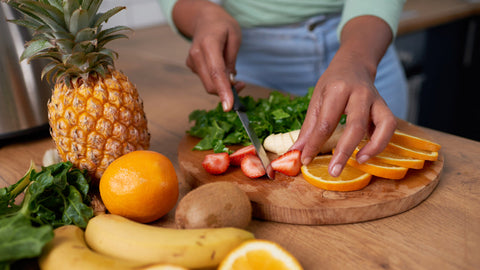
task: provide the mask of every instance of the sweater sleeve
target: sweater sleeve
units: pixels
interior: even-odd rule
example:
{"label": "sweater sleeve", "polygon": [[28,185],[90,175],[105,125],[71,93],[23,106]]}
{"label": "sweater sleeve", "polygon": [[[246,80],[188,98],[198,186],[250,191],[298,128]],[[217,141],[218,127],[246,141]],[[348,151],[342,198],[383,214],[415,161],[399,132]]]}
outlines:
{"label": "sweater sleeve", "polygon": [[159,4],[160,4],[161,8],[163,14],[167,20],[167,22],[169,25],[175,32],[180,34],[178,29],[173,21],[172,15],[172,11],[174,6],[178,0],[158,0]]}
{"label": "sweater sleeve", "polygon": [[346,0],[343,11],[341,21],[338,27],[337,32],[339,38],[341,33],[341,32],[346,23],[350,20],[356,17],[364,15],[370,15],[378,17],[384,20],[390,27],[392,31],[394,37],[395,37],[398,29],[398,25],[403,6],[406,0],[391,0],[387,1],[383,0]]}

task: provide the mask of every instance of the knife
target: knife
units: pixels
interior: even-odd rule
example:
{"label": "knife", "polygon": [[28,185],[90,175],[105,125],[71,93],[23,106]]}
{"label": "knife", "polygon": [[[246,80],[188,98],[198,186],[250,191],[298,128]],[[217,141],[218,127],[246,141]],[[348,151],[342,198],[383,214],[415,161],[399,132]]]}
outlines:
{"label": "knife", "polygon": [[232,83],[232,87],[231,87],[234,99],[233,109],[237,114],[247,134],[255,148],[257,155],[260,159],[262,164],[269,179],[274,179],[275,174],[270,164],[270,161],[267,155],[254,130],[250,127],[250,123],[247,115],[245,111],[246,110],[245,106],[241,102],[236,89]]}

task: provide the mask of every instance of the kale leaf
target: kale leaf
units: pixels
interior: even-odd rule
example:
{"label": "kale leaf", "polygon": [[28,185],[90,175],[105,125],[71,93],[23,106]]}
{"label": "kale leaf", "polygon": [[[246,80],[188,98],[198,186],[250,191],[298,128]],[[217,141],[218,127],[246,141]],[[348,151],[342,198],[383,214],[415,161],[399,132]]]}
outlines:
{"label": "kale leaf", "polygon": [[[261,142],[269,135],[273,133],[283,133],[298,129],[300,129],[305,118],[308,107],[313,91],[313,87],[309,88],[308,95],[298,97],[292,97],[276,91],[271,92],[268,98],[255,100],[249,96],[239,97],[245,107],[251,126],[259,138]],[[236,114],[234,111],[224,112],[220,103],[213,110],[196,110],[189,114],[189,121],[195,124],[186,132],[195,137],[202,138],[201,142],[194,146],[194,150],[207,150],[212,149],[216,152],[229,152],[227,145],[241,144],[246,145],[251,144],[248,136]]]}

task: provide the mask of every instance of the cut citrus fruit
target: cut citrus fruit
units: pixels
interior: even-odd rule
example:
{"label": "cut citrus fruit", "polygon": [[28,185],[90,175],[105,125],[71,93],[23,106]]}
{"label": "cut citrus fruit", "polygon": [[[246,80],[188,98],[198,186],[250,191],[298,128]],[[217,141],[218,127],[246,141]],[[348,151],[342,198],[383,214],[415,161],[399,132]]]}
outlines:
{"label": "cut citrus fruit", "polygon": [[302,267],[295,257],[279,245],[276,243],[266,240],[254,239],[256,240],[250,240],[243,243],[228,254],[222,261],[218,269],[219,270],[252,270],[256,269],[269,270],[302,270]]}
{"label": "cut citrus fruit", "polygon": [[340,176],[336,177],[331,176],[328,171],[328,166],[331,159],[332,155],[322,155],[316,157],[307,165],[303,165],[301,169],[303,177],[306,181],[315,186],[326,190],[339,191],[350,191],[359,190],[368,185],[371,179],[372,175],[368,173],[366,173],[347,164],[344,168]]}
{"label": "cut citrus fruit", "polygon": [[407,147],[402,145],[391,142],[389,143],[388,143],[385,149],[390,152],[392,153],[410,157],[420,159],[432,161],[436,161],[438,158],[438,152],[434,151],[423,150],[416,148]]}
{"label": "cut citrus fruit", "polygon": [[440,150],[441,146],[438,144],[429,140],[409,134],[403,132],[396,129],[391,139],[391,142],[400,145],[411,148],[435,152],[437,152]]}
{"label": "cut citrus fruit", "polygon": [[425,161],[425,160],[408,157],[392,153],[387,151],[383,151],[374,157],[371,158],[371,160],[388,164],[407,168],[418,169],[422,169],[424,165]]}
{"label": "cut citrus fruit", "polygon": [[403,179],[406,174],[409,168],[389,164],[370,159],[362,164],[358,163],[354,157],[350,157],[347,164],[364,172],[380,177],[390,179]]}
{"label": "cut citrus fruit", "polygon": [[[399,166],[408,168],[417,169],[422,169],[424,165],[425,160],[413,158],[397,154],[385,150],[380,153],[370,159],[370,160]],[[358,152],[366,143],[366,141],[361,141],[360,143],[354,151],[353,156],[355,156]]]}

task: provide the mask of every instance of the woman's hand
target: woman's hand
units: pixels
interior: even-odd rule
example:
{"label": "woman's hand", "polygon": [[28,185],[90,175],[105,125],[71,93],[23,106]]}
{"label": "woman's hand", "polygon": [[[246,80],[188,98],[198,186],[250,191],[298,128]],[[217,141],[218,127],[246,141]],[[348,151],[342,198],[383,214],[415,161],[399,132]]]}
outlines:
{"label": "woman's hand", "polygon": [[[174,7],[173,12],[173,19],[178,29],[186,36],[191,38],[192,42],[186,62],[187,66],[195,73],[199,76],[207,92],[211,94],[215,94],[220,97],[224,111],[230,111],[233,105],[233,95],[231,89],[231,85],[230,74],[236,75],[235,64],[237,55],[241,41],[241,29],[237,21],[226,12],[223,8],[216,4],[206,0],[179,0]],[[235,82],[235,87],[239,90],[245,87],[244,82]]]}
{"label": "woman's hand", "polygon": [[317,82],[299,137],[291,149],[298,149],[302,151],[302,164],[308,164],[319,152],[320,148],[330,136],[335,129],[342,114],[347,114],[346,127],[337,145],[329,167],[329,173],[333,176],[338,176],[357,145],[367,134],[371,134],[369,143],[358,152],[356,156],[358,162],[362,163],[384,150],[396,127],[396,119],[374,86],[374,82],[377,65],[385,52],[392,38],[392,33],[387,24],[378,18],[370,16],[362,16],[351,20],[345,26],[342,32],[341,45],[339,50],[325,72]]}

